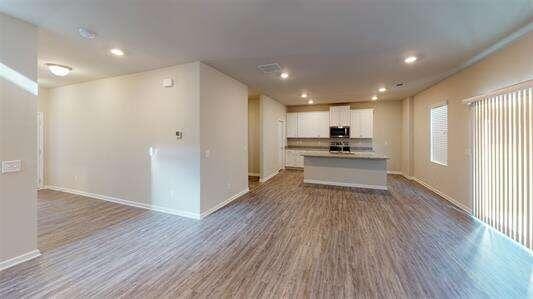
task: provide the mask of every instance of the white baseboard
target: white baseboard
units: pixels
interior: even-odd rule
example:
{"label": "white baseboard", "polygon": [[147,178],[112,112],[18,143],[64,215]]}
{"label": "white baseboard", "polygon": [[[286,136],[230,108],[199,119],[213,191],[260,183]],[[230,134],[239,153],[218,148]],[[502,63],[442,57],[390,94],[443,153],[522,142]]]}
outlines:
{"label": "white baseboard", "polygon": [[308,179],[304,179],[303,181],[304,183],[315,184],[325,185],[338,186],[346,187],[363,188],[381,190],[387,190],[387,186],[373,185],[358,184],[350,183],[331,182],[325,181]]}
{"label": "white baseboard", "polygon": [[387,174],[404,175],[403,174],[401,171],[387,171]]}
{"label": "white baseboard", "polygon": [[427,183],[420,179],[415,177],[412,178],[412,179],[422,185],[426,188],[437,194],[445,199],[451,203],[458,208],[468,213],[468,214],[472,214],[472,213],[471,209],[467,207],[460,203],[450,196],[449,196],[437,189],[431,186]]}
{"label": "white baseboard", "polygon": [[410,180],[414,180],[414,177],[410,176],[408,176],[402,173],[402,176],[407,179]]}
{"label": "white baseboard", "polygon": [[206,211],[201,213],[201,217],[202,219],[225,206],[233,201],[238,198],[248,193],[249,192],[249,188],[245,188],[247,189],[241,191],[222,202],[213,207]]}
{"label": "white baseboard", "polygon": [[18,256],[2,262],[0,262],[0,271],[12,267],[16,265],[30,260],[40,256],[41,255],[40,251],[36,249],[27,253]]}
{"label": "white baseboard", "polygon": [[148,204],[136,202],[114,197],[97,194],[73,189],[60,187],[56,186],[47,186],[44,188],[56,191],[79,195],[83,196],[102,200],[116,203],[155,211],[175,215],[195,219],[201,219],[201,214],[197,213],[172,209],[155,205]]}
{"label": "white baseboard", "polygon": [[258,173],[248,173],[248,176],[256,177],[260,177],[260,174]]}
{"label": "white baseboard", "polygon": [[263,178],[263,177],[260,178],[260,182],[262,183],[266,182],[275,176],[280,172],[278,171],[277,171],[273,173]]}

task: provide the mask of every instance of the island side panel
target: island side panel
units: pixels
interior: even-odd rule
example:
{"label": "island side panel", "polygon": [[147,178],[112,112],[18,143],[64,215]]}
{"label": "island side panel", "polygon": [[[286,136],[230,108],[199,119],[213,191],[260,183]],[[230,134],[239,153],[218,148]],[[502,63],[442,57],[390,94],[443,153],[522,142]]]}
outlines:
{"label": "island side panel", "polygon": [[386,159],[374,159],[356,158],[348,159],[344,158],[326,157],[304,156],[304,183],[320,184],[329,185],[352,187],[387,190],[387,182]]}

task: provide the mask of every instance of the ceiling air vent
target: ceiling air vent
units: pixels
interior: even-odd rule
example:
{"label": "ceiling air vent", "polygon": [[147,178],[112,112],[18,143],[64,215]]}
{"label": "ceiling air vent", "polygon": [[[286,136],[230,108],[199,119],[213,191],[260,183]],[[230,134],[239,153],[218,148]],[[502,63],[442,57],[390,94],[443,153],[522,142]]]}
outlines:
{"label": "ceiling air vent", "polygon": [[397,82],[393,84],[394,88],[401,88],[406,86],[406,83],[404,82]]}
{"label": "ceiling air vent", "polygon": [[257,66],[258,69],[264,73],[268,74],[277,73],[281,72],[281,68],[279,64],[277,63],[272,63],[270,64],[266,64]]}

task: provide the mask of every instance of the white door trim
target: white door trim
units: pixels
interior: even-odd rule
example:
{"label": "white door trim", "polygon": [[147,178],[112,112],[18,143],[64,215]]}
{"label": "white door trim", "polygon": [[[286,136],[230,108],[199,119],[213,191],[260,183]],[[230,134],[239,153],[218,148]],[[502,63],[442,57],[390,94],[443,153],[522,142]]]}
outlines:
{"label": "white door trim", "polygon": [[37,185],[38,189],[44,189],[44,116],[43,112],[37,112]]}

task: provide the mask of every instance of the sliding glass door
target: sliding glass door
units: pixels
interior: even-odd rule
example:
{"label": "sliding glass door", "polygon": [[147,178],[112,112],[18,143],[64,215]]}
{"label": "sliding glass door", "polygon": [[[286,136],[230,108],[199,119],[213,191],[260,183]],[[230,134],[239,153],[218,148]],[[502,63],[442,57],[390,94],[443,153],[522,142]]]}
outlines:
{"label": "sliding glass door", "polygon": [[471,107],[472,123],[472,138],[473,210],[474,216],[485,222],[528,248],[533,249],[532,231],[533,205],[533,100],[532,91],[533,81],[529,81],[492,94],[467,100]]}

